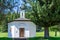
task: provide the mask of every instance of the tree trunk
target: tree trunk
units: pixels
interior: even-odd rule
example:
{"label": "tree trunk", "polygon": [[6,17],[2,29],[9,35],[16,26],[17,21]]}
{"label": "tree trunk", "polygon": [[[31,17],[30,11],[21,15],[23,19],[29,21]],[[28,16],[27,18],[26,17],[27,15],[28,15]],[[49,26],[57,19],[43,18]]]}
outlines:
{"label": "tree trunk", "polygon": [[44,36],[45,38],[49,38],[49,27],[44,27],[45,31],[44,29]]}
{"label": "tree trunk", "polygon": [[55,36],[57,36],[57,31],[55,31]]}

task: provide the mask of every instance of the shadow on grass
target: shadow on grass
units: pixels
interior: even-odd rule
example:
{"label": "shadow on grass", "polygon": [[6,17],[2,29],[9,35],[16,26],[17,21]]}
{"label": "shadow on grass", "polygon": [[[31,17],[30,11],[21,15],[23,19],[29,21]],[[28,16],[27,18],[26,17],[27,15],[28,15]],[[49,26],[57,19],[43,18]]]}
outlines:
{"label": "shadow on grass", "polygon": [[[31,38],[26,38],[29,40],[60,40],[60,37],[51,37],[47,38],[41,37],[35,37]],[[0,38],[0,40],[13,40],[13,38],[12,38],[2,37],[4,38]],[[18,39],[18,38],[17,37],[17,39]]]}
{"label": "shadow on grass", "polygon": [[12,40],[12,38],[5,37],[1,37],[0,40]]}
{"label": "shadow on grass", "polygon": [[32,37],[34,38],[29,38],[29,40],[60,40],[60,37],[51,37],[47,38],[41,37]]}

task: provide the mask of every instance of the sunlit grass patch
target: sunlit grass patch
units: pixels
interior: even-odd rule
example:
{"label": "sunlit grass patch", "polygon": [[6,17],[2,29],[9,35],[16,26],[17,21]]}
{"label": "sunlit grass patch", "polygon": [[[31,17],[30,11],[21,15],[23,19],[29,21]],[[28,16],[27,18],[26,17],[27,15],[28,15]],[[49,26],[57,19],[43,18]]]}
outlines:
{"label": "sunlit grass patch", "polygon": [[1,31],[0,33],[0,37],[8,37],[8,33],[6,32],[2,33]]}
{"label": "sunlit grass patch", "polygon": [[36,37],[44,37],[44,32],[37,32],[36,35]]}

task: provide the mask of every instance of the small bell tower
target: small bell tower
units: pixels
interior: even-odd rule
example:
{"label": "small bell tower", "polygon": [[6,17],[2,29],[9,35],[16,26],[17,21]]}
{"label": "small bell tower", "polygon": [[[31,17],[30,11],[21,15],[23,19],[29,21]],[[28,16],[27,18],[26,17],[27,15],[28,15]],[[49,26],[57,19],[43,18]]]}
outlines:
{"label": "small bell tower", "polygon": [[22,4],[20,8],[21,9],[20,14],[20,18],[25,18],[25,4]]}
{"label": "small bell tower", "polygon": [[22,10],[20,13],[20,18],[25,18],[25,10]]}

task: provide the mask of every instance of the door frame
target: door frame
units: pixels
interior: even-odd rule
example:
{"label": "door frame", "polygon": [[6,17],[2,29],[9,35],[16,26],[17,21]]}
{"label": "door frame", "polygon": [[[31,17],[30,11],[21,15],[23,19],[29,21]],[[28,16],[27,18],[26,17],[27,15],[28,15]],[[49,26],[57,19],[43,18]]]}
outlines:
{"label": "door frame", "polygon": [[19,37],[24,37],[24,33],[25,29],[23,28],[19,28]]}

